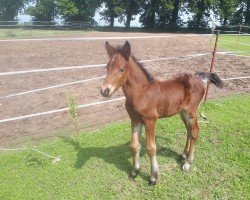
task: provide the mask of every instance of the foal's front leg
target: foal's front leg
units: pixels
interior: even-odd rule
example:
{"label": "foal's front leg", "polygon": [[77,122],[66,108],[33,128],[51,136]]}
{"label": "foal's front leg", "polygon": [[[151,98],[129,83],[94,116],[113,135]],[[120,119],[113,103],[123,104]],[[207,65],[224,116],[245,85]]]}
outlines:
{"label": "foal's front leg", "polygon": [[131,144],[131,148],[133,159],[133,168],[132,172],[131,177],[134,178],[137,176],[140,169],[140,164],[141,166],[140,159],[140,152],[141,146],[139,142],[142,130],[142,125],[141,123],[137,123],[133,122],[131,123],[132,127],[132,133]]}
{"label": "foal's front leg", "polygon": [[155,135],[155,126],[156,120],[154,119],[152,120],[146,120],[145,123],[146,132],[147,142],[147,150],[149,157],[150,155],[151,167],[151,171],[150,184],[155,185],[158,177],[159,170],[158,165],[156,158],[156,152]]}

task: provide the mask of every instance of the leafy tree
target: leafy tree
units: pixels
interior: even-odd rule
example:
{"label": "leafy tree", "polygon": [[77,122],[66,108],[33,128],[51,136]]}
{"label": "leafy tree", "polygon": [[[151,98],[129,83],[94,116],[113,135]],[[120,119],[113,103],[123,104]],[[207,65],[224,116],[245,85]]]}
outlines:
{"label": "leafy tree", "polygon": [[249,25],[250,27],[250,1],[248,0],[246,4],[245,18],[245,25]]}
{"label": "leafy tree", "polygon": [[110,27],[114,27],[114,18],[118,18],[119,22],[125,21],[125,27],[130,27],[130,23],[134,16],[141,12],[140,21],[143,25],[143,26],[148,28],[165,27],[168,25],[177,26],[178,21],[179,17],[179,12],[181,4],[184,0],[145,0],[147,1],[139,0],[130,0],[126,1],[116,0],[106,0],[101,2],[103,2],[106,8],[101,14],[105,17],[103,18],[110,23]]}
{"label": "leafy tree", "polygon": [[93,18],[95,14],[96,10],[100,5],[100,1],[98,0],[56,0],[56,6],[57,4],[59,14],[67,21],[81,21],[94,22],[94,20]]}
{"label": "leafy tree", "polygon": [[0,20],[5,21],[10,21],[14,20],[16,16],[17,16],[19,11],[24,7],[24,4],[28,1],[26,0],[0,0]]}
{"label": "leafy tree", "polygon": [[122,4],[120,0],[105,0],[101,2],[105,5],[105,9],[100,13],[103,17],[104,20],[110,23],[110,27],[114,27],[114,22],[115,18],[116,18],[121,15],[123,11]]}
{"label": "leafy tree", "polygon": [[237,12],[236,11],[237,5],[237,0],[219,0],[218,3],[218,13],[220,17],[222,25],[228,25],[233,18],[233,13]]}
{"label": "leafy tree", "polygon": [[124,21],[124,19],[126,19],[125,23],[125,27],[130,27],[131,20],[135,19],[133,17],[133,16],[138,14],[140,10],[140,2],[142,1],[138,0],[129,0],[127,1],[121,1],[122,13],[119,18],[120,20],[118,21]]}
{"label": "leafy tree", "polygon": [[57,14],[56,8],[56,4],[55,1],[51,0],[35,0],[34,3],[36,2],[36,5],[34,6],[30,6],[26,11],[27,14],[31,15],[34,21],[50,21],[54,20],[54,18]]}
{"label": "leafy tree", "polygon": [[180,10],[180,6],[182,2],[181,0],[174,0],[173,4],[173,8],[171,14],[171,19],[170,23],[172,27],[173,25],[173,28],[175,28],[179,25],[177,23],[179,11]]}
{"label": "leafy tree", "polygon": [[210,21],[210,12],[211,10],[215,10],[217,0],[191,0],[189,2],[188,0],[189,11],[193,13],[194,13],[193,20],[192,19],[189,23],[189,27],[195,29],[206,29],[208,26],[208,21]]}
{"label": "leafy tree", "polygon": [[179,5],[180,1],[176,0],[161,0],[159,6],[159,10],[158,8],[156,22],[158,27],[163,28],[168,28],[173,29],[177,27],[177,22],[179,9]]}
{"label": "leafy tree", "polygon": [[250,25],[250,1],[248,0],[238,0],[237,10],[234,14],[233,18],[231,22],[233,24],[243,24]]}
{"label": "leafy tree", "polygon": [[157,11],[159,10],[159,6],[160,0],[147,0],[141,3],[142,10],[142,13],[140,17],[140,22],[142,22],[143,26],[147,28],[155,28],[156,26],[156,19]]}
{"label": "leafy tree", "polygon": [[152,28],[158,27],[163,28],[169,28],[173,29],[177,27],[179,24],[178,25],[179,17],[179,13],[181,5],[182,3],[183,5],[183,0],[148,0],[141,4],[142,6],[142,14],[140,18],[140,20],[143,24],[145,27]]}

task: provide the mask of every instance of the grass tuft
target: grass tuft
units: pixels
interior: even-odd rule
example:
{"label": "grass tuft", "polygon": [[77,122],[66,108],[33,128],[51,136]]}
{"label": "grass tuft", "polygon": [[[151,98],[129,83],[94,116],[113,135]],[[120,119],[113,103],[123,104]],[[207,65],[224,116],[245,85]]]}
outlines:
{"label": "grass tuft", "polygon": [[67,98],[68,106],[69,108],[68,113],[71,118],[75,128],[76,135],[78,142],[79,144],[80,142],[80,137],[79,124],[79,120],[77,112],[78,106],[77,102],[76,101],[72,95],[71,94],[67,94]]}

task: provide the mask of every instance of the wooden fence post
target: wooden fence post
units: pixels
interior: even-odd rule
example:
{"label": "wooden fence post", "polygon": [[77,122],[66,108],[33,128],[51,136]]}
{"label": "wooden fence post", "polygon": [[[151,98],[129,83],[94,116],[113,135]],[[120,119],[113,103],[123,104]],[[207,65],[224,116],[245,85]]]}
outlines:
{"label": "wooden fence post", "polygon": [[[216,38],[213,52],[212,53],[212,59],[210,68],[210,72],[213,72],[214,70],[214,65],[215,57],[217,49],[219,35],[219,31],[218,31],[214,34],[216,34]],[[205,94],[205,100],[207,100],[208,93],[209,89],[209,84],[208,82],[207,88]]]}

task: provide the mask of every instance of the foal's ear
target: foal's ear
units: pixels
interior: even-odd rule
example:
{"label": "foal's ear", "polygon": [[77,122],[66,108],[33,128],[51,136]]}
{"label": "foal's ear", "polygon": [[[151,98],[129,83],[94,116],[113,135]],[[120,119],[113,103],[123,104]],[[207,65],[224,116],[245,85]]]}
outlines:
{"label": "foal's ear", "polygon": [[110,57],[111,57],[115,54],[116,50],[116,49],[109,44],[107,40],[105,44],[107,52],[107,53],[109,56]]}
{"label": "foal's ear", "polygon": [[126,41],[124,45],[122,50],[123,52],[123,54],[126,60],[129,60],[129,58],[131,54],[131,49],[130,45],[128,41]]}

